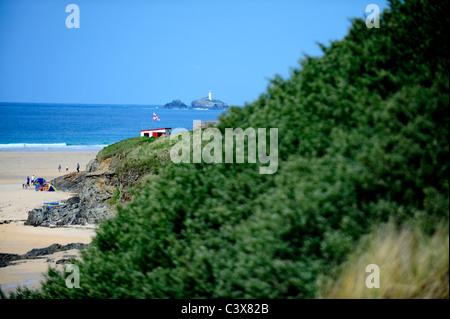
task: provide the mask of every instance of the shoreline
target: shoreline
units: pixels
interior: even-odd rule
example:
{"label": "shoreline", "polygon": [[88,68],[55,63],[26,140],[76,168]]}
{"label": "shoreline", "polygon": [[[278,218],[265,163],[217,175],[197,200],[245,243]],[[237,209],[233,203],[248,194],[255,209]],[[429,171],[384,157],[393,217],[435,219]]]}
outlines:
{"label": "shoreline", "polygon": [[[54,144],[39,144],[17,143],[10,144],[0,144],[0,153],[19,152],[97,152],[110,145],[70,145]],[[29,146],[22,146],[27,145]],[[48,146],[41,146],[46,145]]]}
{"label": "shoreline", "polygon": [[[32,188],[23,189],[22,184],[26,182],[26,177],[34,174],[36,178],[43,177],[48,183],[53,179],[76,171],[76,164],[80,163],[80,172],[84,172],[89,161],[95,158],[99,151],[0,151],[0,253],[11,254],[24,254],[33,249],[47,247],[53,244],[66,245],[72,243],[78,243],[89,244],[95,235],[96,226],[58,227],[53,228],[28,226],[24,225],[24,221],[28,218],[28,211],[41,206],[46,202],[50,202],[66,200],[76,194],[62,191],[50,192],[36,191]],[[19,285],[23,285],[29,288],[39,288],[40,282],[49,266],[58,268],[57,260],[69,256],[79,256],[78,250],[58,252],[36,259],[18,260],[5,267],[0,267],[0,286],[5,293],[13,290]],[[65,170],[65,165],[69,165],[69,171]],[[63,169],[58,171],[59,163]]]}
{"label": "shoreline", "polygon": [[[80,171],[84,171],[88,162],[96,157],[98,151],[59,151],[55,150],[47,151],[22,151],[13,150],[9,151],[0,151],[0,185],[13,183],[17,183],[21,177],[23,181],[19,181],[19,185],[26,181],[26,177],[34,175],[37,177],[42,177],[49,181],[55,178],[69,173],[76,172],[76,164],[80,163]],[[61,165],[61,171],[58,171],[58,165]],[[70,168],[66,171],[66,165]],[[2,197],[0,192],[0,201]]]}

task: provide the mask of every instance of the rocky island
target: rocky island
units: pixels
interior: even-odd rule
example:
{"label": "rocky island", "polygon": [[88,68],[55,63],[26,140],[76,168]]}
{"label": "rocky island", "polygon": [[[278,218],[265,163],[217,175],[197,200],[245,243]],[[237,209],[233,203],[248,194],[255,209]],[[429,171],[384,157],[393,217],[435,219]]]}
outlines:
{"label": "rocky island", "polygon": [[200,99],[195,100],[191,102],[191,106],[192,108],[211,109],[224,109],[228,108],[228,104],[220,100],[216,99],[212,99],[211,89],[209,92],[208,96]]}
{"label": "rocky island", "polygon": [[212,99],[211,91],[210,90],[208,96],[203,98],[194,100],[191,102],[191,106],[189,107],[178,99],[176,99],[169,103],[166,103],[163,107],[163,108],[170,109],[187,109],[191,108],[204,109],[225,109],[229,107],[230,106],[226,103],[218,99]]}
{"label": "rocky island", "polygon": [[216,99],[210,99],[207,97],[203,97],[205,98],[198,99],[191,102],[191,107],[193,108],[212,109],[224,109],[228,108],[228,104],[220,100]]}
{"label": "rocky island", "polygon": [[169,103],[167,103],[162,107],[169,109],[186,109],[189,107],[178,99],[176,99]]}

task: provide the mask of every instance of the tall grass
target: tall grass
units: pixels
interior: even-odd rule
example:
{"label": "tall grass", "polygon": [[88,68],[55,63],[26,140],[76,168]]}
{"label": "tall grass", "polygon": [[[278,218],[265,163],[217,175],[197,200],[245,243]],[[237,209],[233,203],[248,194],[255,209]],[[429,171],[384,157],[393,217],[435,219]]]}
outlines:
{"label": "tall grass", "polygon": [[[318,281],[318,297],[325,298],[396,298],[400,299],[417,298],[449,298],[449,227],[448,222],[442,222],[437,228],[436,232],[431,235],[427,235],[417,227],[408,224],[398,228],[393,221],[383,224],[370,234],[362,239],[357,249],[340,268],[334,275],[321,277]],[[369,263],[379,265],[380,275],[380,288],[366,288],[366,278],[371,274],[366,272],[366,267]]]}
{"label": "tall grass", "polygon": [[177,141],[170,140],[170,136],[162,136],[158,138],[150,137],[140,137],[130,138],[111,145],[105,148],[98,153],[96,158],[98,162],[102,161],[108,158],[115,158],[116,174],[127,173],[129,170],[144,175],[150,172],[157,173],[158,169],[170,162],[169,153],[170,147],[174,145]]}

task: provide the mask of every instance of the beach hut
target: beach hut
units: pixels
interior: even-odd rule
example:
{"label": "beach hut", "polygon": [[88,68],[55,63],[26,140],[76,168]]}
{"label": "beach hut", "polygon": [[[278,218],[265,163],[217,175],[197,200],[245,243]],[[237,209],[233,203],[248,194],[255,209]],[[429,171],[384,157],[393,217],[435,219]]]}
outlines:
{"label": "beach hut", "polygon": [[171,128],[157,128],[159,129],[155,129],[141,130],[141,136],[145,136],[149,137],[153,136],[154,137],[159,137],[165,135],[169,135],[171,130]]}

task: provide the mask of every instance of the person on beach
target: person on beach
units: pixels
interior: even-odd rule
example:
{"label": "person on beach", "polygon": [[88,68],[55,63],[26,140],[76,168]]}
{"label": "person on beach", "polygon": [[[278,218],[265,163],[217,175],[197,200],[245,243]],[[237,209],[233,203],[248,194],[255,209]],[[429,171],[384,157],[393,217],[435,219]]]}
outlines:
{"label": "person on beach", "polygon": [[58,171],[61,172],[61,164],[59,164]]}
{"label": "person on beach", "polygon": [[78,174],[80,170],[80,165],[81,164],[77,163],[77,170]]}
{"label": "person on beach", "polygon": [[68,172],[69,167],[70,166],[66,165],[66,172]]}
{"label": "person on beach", "polygon": [[27,187],[30,186],[30,178],[31,177],[27,176],[27,182],[23,184],[22,183],[22,188],[25,189],[29,188]]}
{"label": "person on beach", "polygon": [[31,183],[34,184],[35,177],[34,174],[31,176]]}

